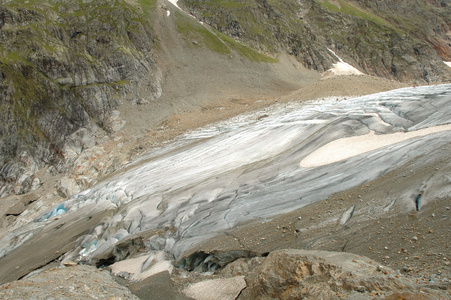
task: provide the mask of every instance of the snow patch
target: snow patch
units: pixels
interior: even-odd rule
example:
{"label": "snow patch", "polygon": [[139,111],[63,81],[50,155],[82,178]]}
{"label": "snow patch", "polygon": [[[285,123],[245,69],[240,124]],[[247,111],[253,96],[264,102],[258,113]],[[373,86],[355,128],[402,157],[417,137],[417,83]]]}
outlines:
{"label": "snow patch", "polygon": [[344,160],[351,157],[365,153],[411,139],[421,137],[429,134],[442,132],[451,130],[451,124],[446,125],[440,125],[409,132],[400,132],[389,134],[376,135],[373,131],[365,135],[351,137],[335,140],[316,150],[309,155],[300,162],[300,166],[305,168],[322,166]]}
{"label": "snow patch", "polygon": [[170,15],[170,10],[165,11],[167,12],[167,17],[171,16]]}
{"label": "snow patch", "polygon": [[444,61],[445,64],[449,67],[451,67],[451,60],[450,62]]}
{"label": "snow patch", "polygon": [[173,5],[179,9],[181,9],[178,5],[178,0],[168,0],[169,2],[173,4]]}
{"label": "snow patch", "polygon": [[334,67],[330,69],[323,74],[323,76],[344,75],[365,75],[357,69],[355,68],[351,65],[343,61],[335,52],[328,48],[328,49],[339,61],[332,66]]}

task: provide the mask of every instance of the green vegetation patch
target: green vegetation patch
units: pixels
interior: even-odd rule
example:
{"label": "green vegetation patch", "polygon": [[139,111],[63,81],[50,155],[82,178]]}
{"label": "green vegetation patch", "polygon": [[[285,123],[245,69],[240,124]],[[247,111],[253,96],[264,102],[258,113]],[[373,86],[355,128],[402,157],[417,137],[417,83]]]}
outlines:
{"label": "green vegetation patch", "polygon": [[202,6],[207,7],[221,7],[229,9],[242,9],[247,7],[251,5],[255,5],[255,2],[251,0],[242,0],[238,1],[234,0],[211,0],[207,1],[203,1],[201,2]]}
{"label": "green vegetation patch", "polygon": [[247,58],[252,61],[259,62],[274,63],[278,62],[278,59],[268,56],[256,51],[245,45],[240,43],[225,35],[219,32],[217,32],[218,36],[240,55]]}
{"label": "green vegetation patch", "polygon": [[[209,1],[197,0],[181,0],[183,5],[195,11],[198,17],[207,24],[212,26],[214,35],[231,50],[235,51],[240,55],[252,61],[261,62],[277,62],[278,60],[262,53],[258,52],[259,49],[266,53],[279,51],[278,47],[277,34],[280,33],[284,34],[296,29],[302,23],[296,15],[293,16],[293,11],[299,8],[296,2],[289,1],[269,0],[261,3],[254,0],[243,0],[239,1],[223,0],[213,0]],[[239,40],[244,42],[245,44],[236,41],[232,36],[239,36]],[[256,46],[255,50],[250,46]]]}
{"label": "green vegetation patch", "polygon": [[340,7],[339,7],[332,3],[327,0],[323,0],[320,4],[329,11],[338,13],[342,13],[354,16],[360,18],[364,19],[377,25],[390,28],[396,31],[401,31],[395,27],[387,21],[380,17],[367,11],[361,9],[346,2],[342,0],[338,0]]}
{"label": "green vegetation patch", "polygon": [[179,32],[188,39],[191,44],[192,40],[203,43],[207,48],[215,52],[223,54],[230,54],[232,49],[240,55],[252,61],[274,63],[278,61],[277,59],[271,57],[258,52],[245,45],[238,42],[226,35],[216,30],[211,29],[211,31],[194,19],[176,11],[175,15],[176,25]]}
{"label": "green vegetation patch", "polygon": [[189,40],[194,40],[201,39],[197,42],[203,42],[206,47],[213,51],[223,54],[229,54],[231,51],[224,42],[206,28],[200,24],[194,19],[183,14],[177,11],[175,14],[176,25],[179,32]]}

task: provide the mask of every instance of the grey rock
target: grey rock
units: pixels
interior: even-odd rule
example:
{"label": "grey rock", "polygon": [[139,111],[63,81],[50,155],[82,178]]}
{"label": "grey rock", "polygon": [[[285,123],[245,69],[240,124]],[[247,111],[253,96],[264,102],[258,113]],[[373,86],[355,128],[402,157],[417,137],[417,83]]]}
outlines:
{"label": "grey rock", "polygon": [[246,283],[243,276],[231,277],[233,278],[217,279],[207,280],[191,284],[186,288],[183,291],[186,296],[193,298],[197,300],[221,299],[226,300],[234,300],[246,286]]}
{"label": "grey rock", "polygon": [[81,190],[80,186],[78,185],[76,180],[72,178],[71,178],[66,177],[62,178],[58,186],[57,187],[57,191],[60,196],[64,198],[68,198],[80,192]]}
{"label": "grey rock", "polygon": [[21,197],[19,201],[8,209],[5,214],[6,216],[10,215],[15,216],[19,215],[28,208],[26,207],[39,199],[39,196],[35,194],[31,193],[25,195]]}
{"label": "grey rock", "polygon": [[172,281],[169,272],[161,272],[152,276],[137,282],[127,282],[128,288],[136,295],[142,300],[164,300],[168,299],[179,300],[184,300],[193,299],[187,297],[182,294],[182,292],[178,291],[177,284]]}

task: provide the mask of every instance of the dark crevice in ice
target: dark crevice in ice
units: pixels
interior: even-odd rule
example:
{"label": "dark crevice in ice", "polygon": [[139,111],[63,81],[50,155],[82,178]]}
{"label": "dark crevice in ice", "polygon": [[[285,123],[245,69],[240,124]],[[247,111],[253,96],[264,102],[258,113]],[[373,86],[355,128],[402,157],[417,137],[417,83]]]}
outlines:
{"label": "dark crevice in ice", "polygon": [[188,256],[183,258],[177,262],[176,267],[182,269],[189,271],[196,272],[213,272],[219,269],[223,268],[227,265],[241,258],[250,258],[262,256],[254,252],[247,250],[233,250],[229,251],[216,251],[206,252],[202,251],[196,252]]}
{"label": "dark crevice in ice", "polygon": [[421,199],[424,193],[424,192],[422,189],[418,195],[417,195],[415,199],[415,203],[416,211],[420,211],[421,207]]}

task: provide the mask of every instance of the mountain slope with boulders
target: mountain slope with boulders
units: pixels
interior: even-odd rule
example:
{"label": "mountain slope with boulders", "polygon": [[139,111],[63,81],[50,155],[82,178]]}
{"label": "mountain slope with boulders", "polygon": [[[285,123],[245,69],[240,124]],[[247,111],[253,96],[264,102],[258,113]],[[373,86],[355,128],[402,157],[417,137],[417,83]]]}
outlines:
{"label": "mountain slope with boulders", "polygon": [[[75,214],[58,215],[68,209],[62,203],[70,198],[164,153],[166,142],[181,142],[176,138],[191,130],[264,108],[254,121],[258,123],[271,116],[273,107],[288,109],[296,102],[332,97],[338,103],[352,96],[374,93],[409,86],[451,82],[451,68],[443,62],[451,62],[451,3],[443,0],[178,0],[0,0],[0,269],[0,298],[123,299],[212,299],[226,296],[230,299],[296,299],[300,297],[307,299],[446,299],[451,293],[448,252],[450,199],[445,188],[427,194],[424,198],[443,193],[439,201],[407,214],[400,201],[384,206],[385,194],[397,199],[405,194],[421,197],[426,183],[441,178],[436,185],[446,187],[449,183],[446,145],[438,150],[444,158],[428,152],[423,166],[419,157],[383,176],[287,214],[238,225],[198,245],[177,263],[169,252],[155,251],[173,247],[171,238],[179,225],[167,226],[128,236],[103,257],[86,262],[94,267],[64,259],[76,243],[91,248],[88,233],[114,232],[109,223],[114,211],[128,213],[127,208],[97,202]],[[366,76],[336,76],[329,71],[340,62],[350,64]],[[137,218],[144,220],[141,210],[133,208],[128,228]],[[130,195],[116,186],[110,186],[116,198]],[[257,177],[262,183],[272,179],[273,173],[262,173]],[[353,218],[341,224],[350,207]],[[57,214],[47,221],[35,222],[50,217],[49,212]],[[449,96],[445,93],[441,95],[444,104]]]}
{"label": "mountain slope with boulders", "polygon": [[322,72],[328,69],[338,59],[326,49],[330,49],[365,73],[406,82],[437,83],[450,78],[449,70],[443,62],[450,60],[451,27],[451,5],[445,1],[355,1],[333,0],[285,0],[281,1],[261,0],[231,1],[182,0],[180,4],[201,20],[218,30],[264,52],[274,53],[285,52],[294,56],[307,67]]}

